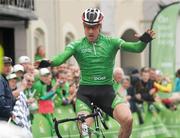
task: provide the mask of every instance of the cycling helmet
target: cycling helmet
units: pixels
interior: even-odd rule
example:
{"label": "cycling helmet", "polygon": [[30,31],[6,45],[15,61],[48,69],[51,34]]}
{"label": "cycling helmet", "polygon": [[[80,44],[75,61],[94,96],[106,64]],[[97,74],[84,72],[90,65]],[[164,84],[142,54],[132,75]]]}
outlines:
{"label": "cycling helmet", "polygon": [[99,9],[95,8],[91,8],[87,9],[83,12],[82,19],[84,23],[90,25],[94,25],[101,24],[102,21],[104,16],[103,15],[101,11]]}

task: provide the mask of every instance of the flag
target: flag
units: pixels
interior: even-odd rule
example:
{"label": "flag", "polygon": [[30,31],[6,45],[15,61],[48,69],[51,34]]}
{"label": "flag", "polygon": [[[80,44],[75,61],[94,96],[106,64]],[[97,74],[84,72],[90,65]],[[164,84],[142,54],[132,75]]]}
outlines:
{"label": "flag", "polygon": [[39,109],[38,112],[44,114],[53,113],[54,111],[54,105],[52,100],[40,100],[38,101],[38,105]]}
{"label": "flag", "polygon": [[27,101],[27,99],[23,91],[22,91],[18,97],[12,112],[14,117],[12,118],[14,123],[19,126],[28,130],[29,131],[30,131],[31,125],[29,116],[30,114],[28,107],[28,105],[26,101]]}

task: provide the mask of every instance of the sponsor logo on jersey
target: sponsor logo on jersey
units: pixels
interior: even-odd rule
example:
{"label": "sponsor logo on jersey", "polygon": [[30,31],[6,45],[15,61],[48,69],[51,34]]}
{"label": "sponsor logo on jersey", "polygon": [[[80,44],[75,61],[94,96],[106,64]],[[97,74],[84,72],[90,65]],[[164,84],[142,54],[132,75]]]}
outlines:
{"label": "sponsor logo on jersey", "polygon": [[83,48],[85,49],[81,49],[81,53],[91,53],[92,51],[92,49],[90,48]]}
{"label": "sponsor logo on jersey", "polygon": [[94,76],[94,78],[93,76],[94,80],[105,80],[106,78],[106,76]]}

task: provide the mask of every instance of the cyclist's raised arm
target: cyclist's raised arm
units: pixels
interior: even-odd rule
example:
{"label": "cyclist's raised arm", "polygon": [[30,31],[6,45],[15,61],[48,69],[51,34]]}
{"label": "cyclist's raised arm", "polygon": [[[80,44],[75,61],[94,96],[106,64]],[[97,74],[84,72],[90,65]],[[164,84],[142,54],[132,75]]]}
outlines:
{"label": "cyclist's raised arm", "polygon": [[151,41],[153,38],[155,34],[153,31],[149,30],[148,30],[141,36],[137,36],[140,41],[136,42],[127,42],[123,40],[122,41],[120,47],[121,49],[129,52],[134,52],[138,53],[143,51],[145,48],[148,42],[152,42]]}
{"label": "cyclist's raised arm", "polygon": [[75,45],[74,41],[73,43],[68,44],[66,47],[64,52],[56,56],[52,59],[51,64],[53,66],[58,66],[62,64],[69,58],[74,54],[75,48],[74,43]]}

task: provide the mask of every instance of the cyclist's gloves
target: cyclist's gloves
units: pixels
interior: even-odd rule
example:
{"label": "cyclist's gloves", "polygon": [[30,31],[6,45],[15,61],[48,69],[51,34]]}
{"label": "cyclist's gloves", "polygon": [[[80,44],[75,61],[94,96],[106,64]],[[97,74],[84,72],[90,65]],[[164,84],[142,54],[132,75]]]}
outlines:
{"label": "cyclist's gloves", "polygon": [[151,42],[153,38],[152,39],[151,35],[146,32],[140,37],[139,36],[139,40],[140,40],[145,43],[147,43]]}

